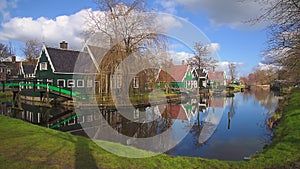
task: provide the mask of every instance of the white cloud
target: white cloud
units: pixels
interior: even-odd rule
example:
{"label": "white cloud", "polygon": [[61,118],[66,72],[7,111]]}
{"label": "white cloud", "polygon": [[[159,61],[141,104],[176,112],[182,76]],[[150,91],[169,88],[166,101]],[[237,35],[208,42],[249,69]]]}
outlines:
{"label": "white cloud", "polygon": [[42,17],[35,19],[29,17],[17,18],[13,18],[6,22],[2,24],[2,28],[0,31],[0,40],[5,41],[10,40],[14,40],[24,42],[27,40],[34,39],[41,41],[45,41],[47,45],[48,44],[53,45],[57,45],[60,41],[64,40],[68,41],[71,47],[76,48],[80,48],[82,44],[82,34],[84,22],[84,17],[86,14],[86,10],[82,10],[70,16],[59,16],[54,19],[49,19]]}
{"label": "white cloud", "polygon": [[157,12],[154,23],[156,24],[159,30],[163,33],[175,28],[181,28],[183,26],[180,20],[172,15],[161,13],[162,14],[158,13]]}
{"label": "white cloud", "polygon": [[161,11],[172,14],[176,14],[177,12],[176,7],[177,3],[173,0],[156,0],[154,3],[159,5],[163,8],[159,10]]}
{"label": "white cloud", "polygon": [[218,43],[212,43],[207,45],[208,47],[208,49],[211,54],[211,55],[215,55],[220,49],[220,44]]}
{"label": "white cloud", "polygon": [[238,74],[237,73],[238,78],[240,76],[244,76],[248,73],[250,72],[245,72],[244,67],[246,66],[245,63],[241,62],[236,62],[220,61],[222,62],[218,62],[215,71],[225,71],[227,75],[228,78],[230,76],[229,69],[228,65],[231,63],[235,64],[236,65],[236,69]]}
{"label": "white cloud", "polygon": [[173,62],[175,65],[179,65],[182,64],[182,61],[186,61],[187,59],[192,57],[193,55],[192,53],[184,52],[169,51],[170,57],[172,58]]}
{"label": "white cloud", "polygon": [[271,64],[269,64],[261,63],[261,61],[255,69],[260,70],[275,70],[280,69],[280,66],[278,66]]}
{"label": "white cloud", "polygon": [[0,18],[2,17],[3,20],[6,20],[10,18],[10,14],[9,9],[14,8],[18,7],[17,6],[17,0],[0,0]]}
{"label": "white cloud", "polygon": [[260,23],[254,25],[250,23],[245,23],[245,22],[258,17],[263,13],[263,5],[257,2],[253,1],[230,0],[225,1],[213,0],[175,0],[176,3],[186,8],[186,10],[197,12],[198,11],[204,11],[207,15],[212,26],[217,27],[224,25],[228,25],[232,28],[261,28],[265,27],[268,23]]}

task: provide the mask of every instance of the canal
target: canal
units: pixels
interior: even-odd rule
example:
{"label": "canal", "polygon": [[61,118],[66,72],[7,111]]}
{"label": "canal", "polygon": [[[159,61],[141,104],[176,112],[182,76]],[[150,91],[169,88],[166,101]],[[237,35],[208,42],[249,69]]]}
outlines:
{"label": "canal", "polygon": [[[70,133],[77,135],[87,136],[91,138],[112,141],[156,152],[162,151],[173,156],[186,156],[225,160],[230,160],[237,161],[260,152],[266,144],[270,144],[272,132],[266,125],[266,119],[274,112],[277,105],[277,100],[274,93],[262,90],[252,90],[241,93],[236,93],[234,97],[216,97],[203,98],[199,100],[195,99],[190,99],[182,104],[169,104],[155,105],[141,109],[119,110],[100,110],[94,107],[81,107],[74,109],[73,107],[55,106],[51,108],[43,107],[24,102],[21,104],[22,110],[13,109],[11,101],[3,101],[0,105],[0,113],[11,117],[18,118],[31,123]],[[147,138],[156,138],[150,140]]]}

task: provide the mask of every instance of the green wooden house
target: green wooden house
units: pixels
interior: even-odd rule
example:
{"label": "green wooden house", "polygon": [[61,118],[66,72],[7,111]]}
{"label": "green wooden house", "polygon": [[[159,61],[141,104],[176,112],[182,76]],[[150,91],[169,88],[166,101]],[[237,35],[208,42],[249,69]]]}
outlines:
{"label": "green wooden house", "polygon": [[95,79],[93,75],[95,73],[90,70],[95,70],[95,65],[91,57],[88,52],[82,52],[74,50],[70,50],[67,48],[68,44],[64,41],[60,43],[60,48],[54,48],[43,45],[42,50],[34,70],[34,74],[36,79],[38,83],[49,84],[54,86],[58,86],[62,88],[66,88],[81,92],[88,91],[90,92],[95,86]]}
{"label": "green wooden house", "polygon": [[156,80],[158,89],[159,88],[164,88],[168,87],[172,89],[182,90],[182,89],[186,90],[190,90],[197,89],[198,85],[197,79],[197,75],[196,71],[189,66],[187,65],[175,65],[165,70],[161,69],[159,72],[159,74],[157,80]]}
{"label": "green wooden house", "polygon": [[[113,57],[106,51],[101,48],[85,45],[83,51],[71,50],[68,49],[68,44],[64,41],[60,43],[60,48],[54,48],[43,45],[41,53],[34,70],[34,75],[38,83],[45,83],[63,88],[70,89],[73,91],[86,94],[102,94],[106,95],[110,93],[113,89],[117,90],[122,87],[121,84],[121,79],[122,74],[119,75],[117,71],[113,73],[100,68],[102,67],[98,65],[103,64],[103,59],[106,59],[108,57]],[[130,90],[134,93],[139,93],[141,89],[145,89],[145,83],[142,77],[145,75],[141,73],[134,76],[133,77]],[[118,78],[113,78],[114,76],[118,76]]]}

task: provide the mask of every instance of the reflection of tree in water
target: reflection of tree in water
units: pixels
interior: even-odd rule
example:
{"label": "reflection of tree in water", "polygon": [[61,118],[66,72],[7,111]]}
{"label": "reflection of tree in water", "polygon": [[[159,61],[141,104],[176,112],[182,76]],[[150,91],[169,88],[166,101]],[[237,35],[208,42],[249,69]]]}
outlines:
{"label": "reflection of tree in water", "polygon": [[145,138],[154,136],[159,134],[163,132],[172,126],[173,123],[170,114],[169,116],[167,105],[166,108],[162,114],[165,113],[165,117],[163,118],[157,118],[157,114],[154,113],[154,109],[152,108],[151,107],[149,113],[144,110],[137,110],[134,113],[138,114],[136,120],[141,121],[139,122],[135,122],[122,116],[120,112],[115,111],[107,112],[102,112],[103,116],[110,126],[116,130],[119,126],[118,132],[122,133],[122,134],[130,137],[141,138]]}
{"label": "reflection of tree in water", "polygon": [[235,102],[234,99],[235,101],[234,97],[231,97],[230,102],[230,106],[228,114],[228,118],[233,118],[236,113],[236,107],[237,107]]}
{"label": "reflection of tree in water", "polygon": [[269,91],[270,90],[264,90],[260,88],[253,88],[255,89],[251,89],[251,93],[253,94],[256,99],[257,100],[258,100],[260,105],[269,110],[271,110],[274,106],[275,102],[275,98],[274,93]]}
{"label": "reflection of tree in water", "polygon": [[203,125],[201,125],[195,124],[197,125],[192,125],[194,126],[190,129],[190,133],[193,135],[192,139],[193,137],[193,142],[196,147],[197,147],[201,146],[201,142],[200,144],[198,138],[203,128]]}
{"label": "reflection of tree in water", "polygon": [[194,122],[193,126],[191,127],[190,132],[193,136],[193,142],[196,147],[197,147],[201,146],[201,142],[200,144],[198,138],[203,128],[203,122],[201,116],[205,113],[205,109],[206,111],[208,105],[207,100],[210,98],[208,97],[204,97],[206,98],[200,97],[199,102],[199,106],[197,106],[198,108],[194,110],[194,113],[196,117],[193,122]]}

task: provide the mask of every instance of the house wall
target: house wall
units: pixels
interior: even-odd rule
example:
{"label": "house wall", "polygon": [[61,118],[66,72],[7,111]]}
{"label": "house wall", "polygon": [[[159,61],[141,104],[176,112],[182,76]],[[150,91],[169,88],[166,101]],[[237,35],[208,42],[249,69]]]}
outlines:
{"label": "house wall", "polygon": [[169,83],[170,88],[183,89],[196,89],[198,85],[197,78],[194,74],[193,76],[191,69],[188,69],[182,82],[160,82],[157,83],[156,88],[165,88],[166,84],[167,83]]}
{"label": "house wall", "polygon": [[[91,88],[95,86],[94,81],[94,77],[88,75],[84,75],[63,73],[54,73],[49,62],[45,52],[43,51],[40,58],[38,64],[37,62],[36,74],[36,78],[39,82],[44,83],[49,83],[52,85],[56,86],[60,86],[58,81],[62,81],[63,86],[61,87],[68,89],[72,88],[74,90],[80,92],[88,93],[92,93]],[[41,63],[46,61],[47,65],[47,69],[45,70],[41,70],[40,63]],[[73,87],[69,86],[70,82],[71,84],[73,81]]]}
{"label": "house wall", "polygon": [[6,72],[7,74],[6,70],[6,66],[1,66],[0,69],[0,79],[1,81],[5,81],[6,79]]}
{"label": "house wall", "polygon": [[193,76],[193,75],[190,69],[189,69],[186,74],[184,80],[184,82],[183,80],[185,86],[182,88],[189,89],[197,89],[197,77]]}

